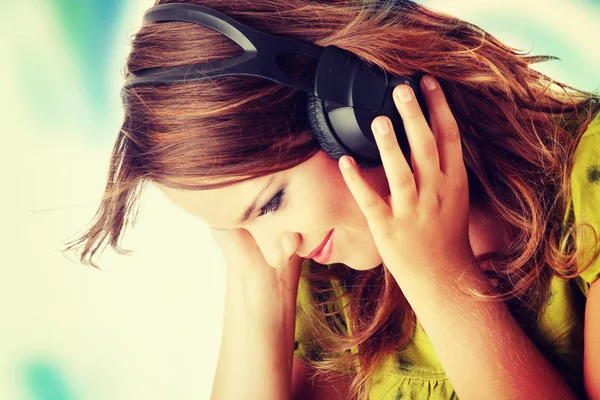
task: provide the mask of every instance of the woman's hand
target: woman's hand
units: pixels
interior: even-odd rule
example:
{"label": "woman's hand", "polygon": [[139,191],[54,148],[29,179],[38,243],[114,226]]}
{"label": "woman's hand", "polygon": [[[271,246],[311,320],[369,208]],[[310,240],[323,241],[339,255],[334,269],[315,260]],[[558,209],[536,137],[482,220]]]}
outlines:
{"label": "woman's hand", "polygon": [[[437,274],[444,271],[436,270],[436,265],[462,265],[466,267],[475,261],[468,237],[469,201],[467,174],[463,159],[459,129],[437,80],[432,79],[436,86],[433,90],[427,89],[422,79],[421,87],[425,97],[432,125],[431,130],[411,88],[406,85],[400,85],[394,89],[394,100],[402,118],[411,149],[412,172],[399,146],[390,121],[387,117],[381,116],[374,119],[372,127],[389,185],[390,194],[383,199],[363,178],[352,157],[344,156],[340,159],[341,171],[349,188],[366,218],[384,264],[396,279],[404,273],[417,270]],[[350,169],[344,169],[344,161],[352,161]],[[402,102],[400,98],[406,98],[408,102]],[[409,90],[404,95],[402,90]]]}
{"label": "woman's hand", "polygon": [[297,289],[303,259],[295,254],[289,259],[287,265],[283,265],[279,268],[273,268],[267,262],[251,234],[247,230],[238,228],[233,230],[221,231],[210,229],[211,234],[217,243],[225,259],[228,273],[232,273],[242,278],[258,279],[266,284],[271,288],[285,289],[295,292]]}
{"label": "woman's hand", "polygon": [[237,229],[219,232],[211,228],[211,233],[224,255],[227,266],[223,334],[212,393],[212,399],[239,399],[243,398],[262,399],[274,399],[289,398],[295,340],[295,327],[297,300],[297,293],[302,258],[297,256],[290,257],[289,263],[282,263],[281,268],[273,268],[265,260],[252,235],[246,229]]}

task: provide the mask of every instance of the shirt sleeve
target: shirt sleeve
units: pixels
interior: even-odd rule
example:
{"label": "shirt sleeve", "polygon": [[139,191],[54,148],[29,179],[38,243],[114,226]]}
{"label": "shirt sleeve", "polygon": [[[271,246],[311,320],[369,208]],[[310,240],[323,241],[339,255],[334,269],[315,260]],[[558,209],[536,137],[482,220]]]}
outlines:
{"label": "shirt sleeve", "polygon": [[[599,114],[585,132],[576,149],[573,169],[571,173],[571,182],[574,218],[576,224],[590,224],[595,230],[595,234],[600,242],[600,114]],[[576,282],[586,297],[591,285],[600,275],[600,243],[594,249],[594,232],[588,227],[580,227],[580,232],[577,239],[577,247],[585,249],[578,261],[581,269],[595,257],[594,262],[576,278]]]}

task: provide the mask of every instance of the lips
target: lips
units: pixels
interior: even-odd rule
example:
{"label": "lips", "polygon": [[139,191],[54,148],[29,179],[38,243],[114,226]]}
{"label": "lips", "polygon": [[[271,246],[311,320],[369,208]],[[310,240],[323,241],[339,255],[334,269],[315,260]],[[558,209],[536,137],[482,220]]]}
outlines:
{"label": "lips", "polygon": [[327,235],[325,238],[311,253],[304,257],[304,258],[308,259],[312,258],[318,254],[327,242],[331,235],[333,231],[333,228]]}

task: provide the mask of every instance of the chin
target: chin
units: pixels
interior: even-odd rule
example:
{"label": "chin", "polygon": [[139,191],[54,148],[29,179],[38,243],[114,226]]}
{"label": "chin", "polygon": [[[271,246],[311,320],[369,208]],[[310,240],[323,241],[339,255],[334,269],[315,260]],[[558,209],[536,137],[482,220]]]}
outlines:
{"label": "chin", "polygon": [[379,259],[371,262],[367,262],[359,264],[344,264],[348,267],[355,270],[362,271],[370,270],[375,268],[381,265],[383,260]]}

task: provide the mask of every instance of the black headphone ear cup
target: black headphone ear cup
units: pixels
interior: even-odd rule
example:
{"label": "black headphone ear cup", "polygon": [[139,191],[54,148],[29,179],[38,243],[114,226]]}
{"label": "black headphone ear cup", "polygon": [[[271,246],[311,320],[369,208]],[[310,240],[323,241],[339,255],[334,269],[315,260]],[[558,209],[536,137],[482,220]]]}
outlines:
{"label": "black headphone ear cup", "polygon": [[337,138],[329,124],[324,107],[323,101],[312,93],[306,93],[306,114],[308,122],[321,147],[329,156],[337,161],[344,155],[348,155],[354,158],[360,168],[370,168],[382,165],[381,161],[374,161],[365,159],[359,155],[352,152],[345,147],[341,141]]}
{"label": "black headphone ear cup", "polygon": [[321,147],[332,159],[339,160],[344,155],[351,155],[336,138],[329,125],[325,113],[323,101],[312,93],[307,93],[307,117],[309,124]]}

